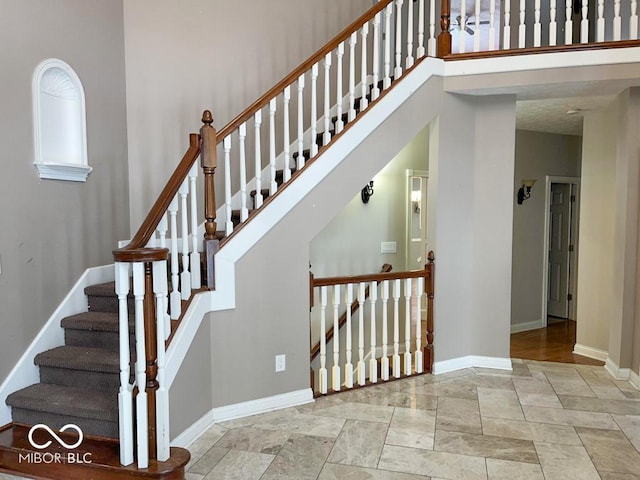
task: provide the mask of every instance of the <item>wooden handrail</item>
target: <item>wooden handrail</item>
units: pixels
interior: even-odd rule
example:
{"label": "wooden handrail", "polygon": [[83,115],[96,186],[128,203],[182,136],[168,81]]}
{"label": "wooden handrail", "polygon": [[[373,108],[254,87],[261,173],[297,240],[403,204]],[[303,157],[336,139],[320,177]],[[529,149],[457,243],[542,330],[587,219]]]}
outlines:
{"label": "wooden handrail", "polygon": [[323,60],[327,54],[337,48],[340,43],[346,40],[366,22],[374,18],[376,14],[384,10],[394,0],[381,0],[370,9],[353,22],[340,33],[326,44],[299,66],[280,81],[218,132],[218,142],[220,142],[242,124],[252,117],[258,110],[268,105],[270,101],[290,85],[299,77],[310,69],[315,64]]}
{"label": "wooden handrail", "polygon": [[[320,349],[320,341],[311,349],[310,357],[310,361],[312,361],[319,355]],[[339,317],[338,327],[340,330],[346,322],[347,316],[346,311]],[[326,333],[326,342],[329,342],[333,338],[334,332],[334,328],[332,325]],[[355,299],[350,306],[352,316],[359,308],[359,302]],[[386,273],[392,271],[392,265],[388,264],[384,264],[381,269],[381,273]],[[313,299],[313,292],[314,284],[313,275],[310,273],[310,293]],[[369,296],[369,286],[367,286],[365,292],[365,301]]]}
{"label": "wooden handrail", "polygon": [[374,281],[378,282],[388,280],[392,280],[424,277],[426,271],[424,270],[396,272],[388,272],[373,274],[350,276],[315,278],[313,280],[313,287],[340,285],[353,283],[370,282]]}
{"label": "wooden handrail", "polygon": [[165,260],[168,255],[168,249],[155,249],[146,247],[167,209],[200,153],[200,134],[190,134],[190,145],[186,152],[145,219],[132,239],[127,246],[113,251],[115,262],[131,262]]}

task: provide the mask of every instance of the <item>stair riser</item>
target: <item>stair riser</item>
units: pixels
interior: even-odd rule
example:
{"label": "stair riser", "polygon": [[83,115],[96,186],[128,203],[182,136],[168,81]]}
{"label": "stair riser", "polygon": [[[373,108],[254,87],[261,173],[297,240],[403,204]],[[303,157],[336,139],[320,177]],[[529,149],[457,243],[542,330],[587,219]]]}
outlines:
{"label": "stair riser", "polygon": [[[71,346],[78,346],[94,348],[103,348],[110,351],[115,352],[119,351],[119,332],[108,332],[85,330],[65,329],[65,344]],[[135,338],[133,334],[131,334],[129,344],[130,352],[135,353]]]}
{"label": "stair riser", "polygon": [[111,373],[84,371],[44,366],[40,366],[40,382],[43,383],[61,385],[109,392],[115,395],[119,387],[120,382],[118,373]]}
{"label": "stair riser", "polygon": [[118,423],[109,421],[89,419],[85,418],[61,415],[12,407],[12,412],[13,422],[28,425],[32,425],[42,423],[48,426],[54,430],[59,430],[65,425],[71,423],[79,426],[85,435],[92,435],[113,438],[118,438]]}
{"label": "stair riser", "polygon": [[[88,298],[89,311],[95,312],[118,313],[118,300],[116,296],[111,297],[99,296],[94,296],[90,295]],[[128,312],[134,312],[135,302],[133,298],[128,298]]]}

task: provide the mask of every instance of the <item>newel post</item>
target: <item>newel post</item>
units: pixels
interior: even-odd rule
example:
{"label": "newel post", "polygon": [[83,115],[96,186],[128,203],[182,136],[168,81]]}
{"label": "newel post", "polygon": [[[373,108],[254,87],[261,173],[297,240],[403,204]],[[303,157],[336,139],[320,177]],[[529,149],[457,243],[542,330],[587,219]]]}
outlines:
{"label": "newel post", "polygon": [[441,7],[441,31],[437,39],[437,55],[440,59],[451,53],[452,47],[452,37],[450,31],[450,17],[451,13],[450,4],[450,0],[442,0]]}
{"label": "newel post", "polygon": [[433,324],[434,318],[433,304],[434,294],[435,266],[435,259],[434,252],[431,250],[428,254],[428,263],[425,267],[425,292],[427,296],[427,307],[426,344],[423,348],[423,370],[428,373],[433,373],[434,354],[433,341],[434,336],[433,333],[434,328]]}
{"label": "newel post", "polygon": [[202,118],[203,125],[200,130],[201,144],[201,164],[204,175],[204,208],[205,224],[204,245],[206,268],[206,280],[208,289],[215,289],[215,269],[214,258],[219,246],[219,241],[216,235],[217,226],[216,221],[215,186],[214,187],[215,170],[217,166],[217,153],[216,149],[217,141],[215,128],[212,126],[213,120],[212,113],[208,110],[204,110]]}

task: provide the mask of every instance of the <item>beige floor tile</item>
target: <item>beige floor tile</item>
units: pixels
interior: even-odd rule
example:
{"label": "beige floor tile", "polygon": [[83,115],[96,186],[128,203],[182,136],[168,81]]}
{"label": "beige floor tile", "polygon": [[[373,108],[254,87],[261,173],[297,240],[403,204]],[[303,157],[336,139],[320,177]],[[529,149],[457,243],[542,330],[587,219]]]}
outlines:
{"label": "beige floor tile", "polygon": [[544,380],[544,381],[533,379],[513,379],[513,384],[516,391],[519,395],[524,394],[531,394],[554,395],[555,397],[555,392],[548,381]]}
{"label": "beige floor tile", "polygon": [[624,415],[613,415],[613,417],[616,422],[636,449],[636,450],[640,452],[640,416]]}
{"label": "beige floor tile", "polygon": [[522,393],[518,394],[519,400],[521,405],[537,406],[555,408],[563,408],[562,404],[558,398],[555,394],[551,395],[532,393]]}
{"label": "beige floor tile", "polygon": [[357,466],[373,468],[377,466],[384,443],[388,427],[387,424],[371,422],[366,422],[354,420],[348,420],[335,443],[327,461],[333,463],[338,463]]}
{"label": "beige floor tile", "polygon": [[433,411],[416,410],[404,408],[396,408],[388,430],[385,442],[387,444],[433,450],[436,415]]}
{"label": "beige floor tile", "polygon": [[486,462],[488,475],[489,480],[545,480],[540,465],[487,458]]}
{"label": "beige floor tile", "polygon": [[282,431],[307,435],[335,438],[339,435],[346,420],[341,418],[314,415],[305,413],[301,413],[294,409],[279,410],[276,415],[265,416],[254,421],[252,425],[257,428]]}
{"label": "beige floor tile", "polygon": [[[206,477],[204,475],[187,472],[185,474],[185,480],[202,480]],[[0,480],[5,480],[3,476],[1,474],[0,476]]]}
{"label": "beige floor tile", "polygon": [[538,423],[489,418],[482,418],[483,433],[486,435],[499,436],[518,439],[550,443],[558,443],[570,445],[581,445],[581,442],[573,427],[569,426]]}
{"label": "beige floor tile", "polygon": [[478,398],[481,416],[519,420],[524,420],[524,416],[516,392],[511,390],[506,390],[478,387]]}
{"label": "beige floor tile", "polygon": [[640,480],[640,476],[629,474],[622,474],[614,472],[599,472],[600,474],[601,480]]}
{"label": "beige floor tile", "polygon": [[261,480],[315,480],[320,472],[332,449],[334,441],[325,437],[315,437],[292,434],[278,454],[271,463]]}
{"label": "beige floor tile", "polygon": [[562,404],[565,409],[590,411],[591,412],[613,413],[617,414],[640,415],[640,401],[632,400],[622,400],[593,398],[589,398],[570,396],[564,396],[560,395],[559,398]]}
{"label": "beige floor tile", "polygon": [[602,471],[640,475],[640,455],[631,444],[623,433],[619,431],[591,429],[578,427],[576,430],[589,454],[594,464],[599,471]]}
{"label": "beige floor tile", "polygon": [[440,397],[447,397],[468,399],[477,400],[477,388],[473,385],[463,385],[453,384],[448,381],[446,382],[427,384],[416,388],[417,393]]}
{"label": "beige floor tile", "polygon": [[359,403],[348,403],[337,405],[322,409],[315,410],[312,415],[325,416],[345,419],[366,421],[371,422],[375,422],[388,423],[393,415],[394,407]]}
{"label": "beige floor tile", "polygon": [[187,470],[198,461],[200,457],[206,453],[228,430],[228,429],[220,425],[214,425],[204,432],[204,433],[188,446],[188,449],[191,454],[191,458],[185,470]]}
{"label": "beige floor tile", "polygon": [[197,460],[193,465],[187,469],[191,473],[205,475],[209,473],[229,451],[229,449],[216,447],[214,446]]}
{"label": "beige floor tile", "polygon": [[466,399],[447,397],[439,397],[436,421],[436,429],[459,431],[470,433],[482,433],[479,406],[478,401]]}
{"label": "beige floor tile", "polygon": [[473,456],[484,457],[528,463],[538,463],[537,455],[532,441],[494,436],[472,434],[439,430],[436,432],[434,450]]}
{"label": "beige floor tile", "polygon": [[378,469],[428,476],[454,480],[482,480],[487,479],[485,459],[481,457],[476,457],[443,452],[428,451],[390,445],[386,445],[383,450]]}
{"label": "beige floor tile", "polygon": [[531,422],[573,426],[581,426],[591,428],[611,429],[615,430],[619,429],[610,414],[594,412],[569,410],[553,408],[529,406],[523,406],[523,410],[527,421]]}
{"label": "beige floor tile", "polygon": [[229,430],[215,445],[217,447],[238,450],[251,451],[260,453],[276,455],[280,450],[286,441],[289,435],[287,432],[263,429],[252,427],[243,427]]}
{"label": "beige floor tile", "polygon": [[513,382],[511,378],[507,378],[489,375],[479,375],[468,376],[454,380],[450,383],[461,385],[474,385],[477,387],[491,388],[495,389],[510,390],[514,390]]}
{"label": "beige floor tile", "polygon": [[372,469],[338,464],[326,463],[317,480],[407,480],[429,480],[429,477]]}
{"label": "beige floor tile", "polygon": [[540,442],[535,442],[536,448],[542,469],[546,480],[566,480],[570,479],[583,480],[599,480],[600,478],[585,448],[581,446],[575,446],[556,444],[551,444]]}
{"label": "beige floor tile", "polygon": [[225,456],[214,468],[209,474],[205,476],[205,480],[259,480],[274,458],[273,455],[264,454],[253,452],[231,450]]}

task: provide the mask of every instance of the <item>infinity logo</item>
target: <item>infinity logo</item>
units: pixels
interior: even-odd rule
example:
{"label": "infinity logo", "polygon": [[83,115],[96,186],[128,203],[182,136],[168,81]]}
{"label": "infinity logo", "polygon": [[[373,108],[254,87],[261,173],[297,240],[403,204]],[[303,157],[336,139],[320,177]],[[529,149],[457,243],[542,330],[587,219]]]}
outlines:
{"label": "infinity logo", "polygon": [[83,440],[83,432],[76,424],[69,424],[65,425],[60,429],[60,433],[70,429],[74,430],[78,433],[79,437],[78,441],[73,444],[68,444],[57,435],[51,428],[44,424],[36,424],[29,430],[28,437],[29,442],[35,449],[45,449],[53,442],[50,440],[43,444],[36,443],[33,438],[33,433],[40,428],[46,431],[63,447],[70,450],[79,446]]}

